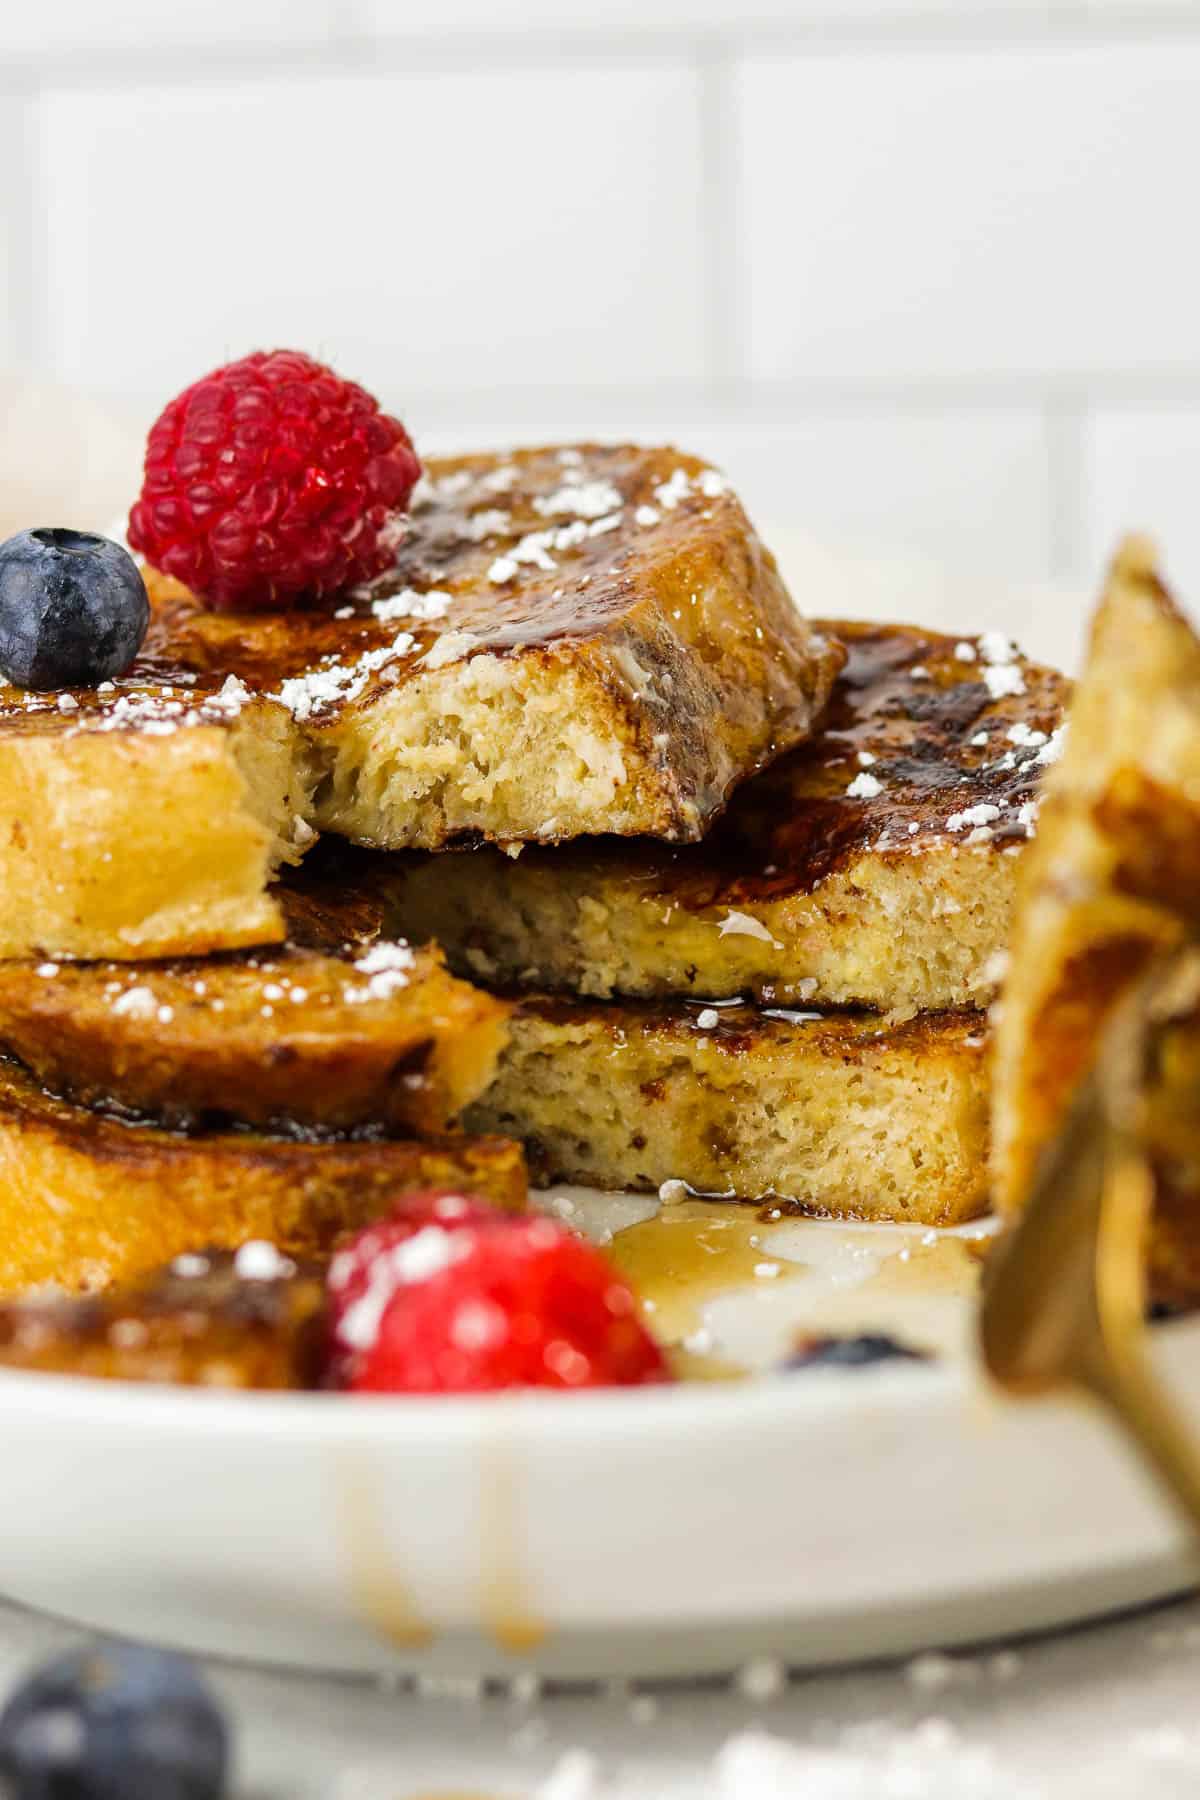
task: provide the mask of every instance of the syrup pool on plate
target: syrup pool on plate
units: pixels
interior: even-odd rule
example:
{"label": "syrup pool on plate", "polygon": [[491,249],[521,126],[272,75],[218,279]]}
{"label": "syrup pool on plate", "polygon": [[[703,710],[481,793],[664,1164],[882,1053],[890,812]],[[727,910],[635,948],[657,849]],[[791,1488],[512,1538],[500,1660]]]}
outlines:
{"label": "syrup pool on plate", "polygon": [[677,1373],[688,1379],[728,1379],[769,1369],[783,1362],[798,1334],[852,1335],[875,1331],[940,1357],[965,1357],[969,1351],[981,1265],[978,1246],[993,1230],[988,1220],[946,1230],[792,1217],[765,1220],[756,1206],[696,1199],[664,1205],[652,1197],[603,1194],[591,1189],[559,1187],[542,1194],[538,1204],[605,1245],[642,1300],[650,1326],[671,1351]]}

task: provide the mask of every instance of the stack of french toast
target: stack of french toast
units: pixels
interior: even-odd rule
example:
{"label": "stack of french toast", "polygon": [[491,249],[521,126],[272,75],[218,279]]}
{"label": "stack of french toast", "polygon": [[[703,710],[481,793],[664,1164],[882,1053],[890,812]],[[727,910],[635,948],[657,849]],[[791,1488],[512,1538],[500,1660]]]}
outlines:
{"label": "stack of french toast", "polygon": [[302,1266],[378,1216],[406,1189],[461,1189],[519,1211],[528,1181],[737,1199],[781,1210],[947,1225],[988,1207],[988,1021],[1046,770],[1059,755],[1068,684],[995,633],[962,636],[805,616],[821,596],[790,596],[734,493],[717,470],[676,450],[582,444],[430,461],[403,514],[388,520],[386,566],[371,577],[271,605],[236,606],[179,580],[180,558],[146,556],[150,622],[131,666],[102,682],[0,688],[0,1295],[53,1286],[101,1295],[178,1258],[265,1242]]}

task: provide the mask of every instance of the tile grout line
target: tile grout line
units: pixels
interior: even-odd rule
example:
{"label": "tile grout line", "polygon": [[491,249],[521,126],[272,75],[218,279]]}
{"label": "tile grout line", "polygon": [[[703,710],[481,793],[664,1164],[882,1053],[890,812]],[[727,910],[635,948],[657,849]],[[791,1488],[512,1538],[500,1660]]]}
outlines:
{"label": "tile grout line", "polygon": [[[537,26],[519,34],[468,30],[450,35],[433,24],[406,35],[376,35],[362,21],[358,0],[329,0],[327,36],[283,46],[215,40],[183,50],[151,44],[121,49],[52,50],[26,58],[6,73],[22,79],[72,87],[127,89],[153,83],[201,84],[228,79],[282,80],[305,74],[473,72],[497,67],[560,68],[672,63],[678,68],[686,58],[678,28],[650,25],[625,33],[604,26],[571,34]],[[958,7],[938,7],[899,18],[887,10],[849,18],[834,9],[803,21],[740,21],[734,28],[697,26],[685,41],[712,63],[739,50],[746,55],[901,54],[934,50],[1027,47],[1034,52],[1053,45],[1113,46],[1154,37],[1195,43],[1200,37],[1200,14],[1158,7],[1149,15],[1122,8],[1100,16],[1070,0],[1057,0],[1041,14],[990,8],[965,18]]]}

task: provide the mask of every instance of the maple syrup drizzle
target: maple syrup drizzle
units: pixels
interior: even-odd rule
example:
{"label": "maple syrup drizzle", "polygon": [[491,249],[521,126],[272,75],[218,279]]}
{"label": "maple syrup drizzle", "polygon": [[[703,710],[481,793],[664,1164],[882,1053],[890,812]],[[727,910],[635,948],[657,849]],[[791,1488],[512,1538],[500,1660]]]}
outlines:
{"label": "maple syrup drizzle", "polygon": [[409,1583],[390,1546],[377,1484],[366,1468],[347,1465],[338,1470],[337,1499],[351,1590],[358,1614],[375,1630],[400,1650],[428,1649],[434,1639],[434,1631],[417,1603]]}
{"label": "maple syrup drizzle", "polygon": [[498,1647],[516,1656],[530,1655],[546,1641],[550,1627],[532,1605],[529,1581],[524,1569],[518,1529],[519,1519],[518,1478],[510,1449],[503,1441],[493,1441],[485,1450],[481,1465],[480,1568],[480,1626]]}

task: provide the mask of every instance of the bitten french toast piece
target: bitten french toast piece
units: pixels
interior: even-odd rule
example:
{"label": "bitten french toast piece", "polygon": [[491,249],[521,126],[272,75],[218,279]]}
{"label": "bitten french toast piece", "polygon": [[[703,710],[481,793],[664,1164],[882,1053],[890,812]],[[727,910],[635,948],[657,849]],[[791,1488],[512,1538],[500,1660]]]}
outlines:
{"label": "bitten french toast piece", "polygon": [[384,901],[370,871],[386,860],[353,853],[326,854],[324,845],[313,863],[278,885],[273,896],[287,922],[288,943],[280,949],[142,964],[0,962],[0,1042],[54,1092],[88,1106],[112,1105],[178,1128],[216,1127],[233,1122],[269,1129],[434,1134],[445,1132],[490,1080],[504,1042],[511,1005],[450,976],[436,947],[415,948],[384,935]]}
{"label": "bitten french toast piece", "polygon": [[173,581],[148,571],[153,616],[142,651],[128,674],[99,688],[45,695],[0,686],[0,953],[127,959],[205,952],[282,939],[283,921],[264,889],[271,873],[325,830],[371,846],[438,848],[457,839],[558,842],[586,833],[644,834],[681,841],[698,839],[737,783],[809,735],[840,662],[839,650],[800,616],[738,502],[714,469],[670,449],[585,445],[436,461],[398,539],[395,568],[367,589],[286,613],[213,612]]}
{"label": "bitten french toast piece", "polygon": [[1009,1214],[1023,1206],[1039,1155],[1060,1126],[1077,1085],[1093,1061],[1109,1011],[1157,950],[1177,943],[1200,926],[1200,641],[1171,599],[1157,574],[1153,545],[1131,537],[1119,548],[1093,625],[1087,662],[1071,707],[1064,755],[1048,776],[1037,836],[1023,864],[1012,936],[1010,966],[998,1010],[993,1071],[994,1186],[997,1205]]}
{"label": "bitten french toast piece", "polygon": [[521,1002],[496,1080],[465,1117],[473,1129],[507,1132],[524,1140],[536,1179],[651,1191],[675,1179],[704,1194],[749,1200],[786,1199],[811,1212],[944,1225],[972,1217],[986,1207],[986,1021],[978,1014],[926,1015],[886,1029],[877,1015],[798,1013],[735,1007],[586,1002],[538,997]]}
{"label": "bitten french toast piece", "polygon": [[298,731],[285,711],[269,700],[241,702],[239,690],[214,682],[191,685],[155,673],[155,653],[148,640],[148,658],[108,693],[31,694],[0,684],[0,957],[54,955],[134,959],[186,952],[197,954],[279,940],[284,920],[266,888],[271,875],[314,841]]}
{"label": "bitten french toast piece", "polygon": [[845,645],[849,655],[816,736],[740,788],[705,840],[693,845],[587,840],[551,851],[529,848],[515,861],[489,848],[451,859],[414,856],[399,859],[394,894],[398,927],[419,938],[436,934],[459,972],[499,983],[606,997],[691,995],[876,1008],[893,1016],[985,1004],[994,990],[996,953],[1007,941],[1019,855],[1031,833],[1036,787],[1057,750],[1068,685],[1058,673],[1024,660],[999,634],[957,639],[915,628],[823,621],[816,628]]}
{"label": "bitten french toast piece", "polygon": [[252,1243],[239,1255],[222,1252],[186,1253],[147,1277],[104,1294],[74,1297],[38,1296],[0,1304],[0,1367],[149,1383],[259,1390],[310,1388],[319,1383],[323,1350],[324,1284],[319,1266],[282,1259],[268,1243]]}
{"label": "bitten french toast piece", "polygon": [[482,1194],[508,1210],[521,1210],[527,1194],[523,1159],[518,1145],[485,1137],[432,1140],[303,1138],[244,1131],[181,1133],[119,1119],[53,1098],[17,1062],[0,1060],[0,1294],[17,1294],[48,1282],[69,1290],[94,1290],[136,1277],[198,1244],[233,1251],[252,1238],[270,1241],[289,1257],[301,1259],[326,1254],[337,1237],[378,1217],[406,1190],[449,1187]]}

